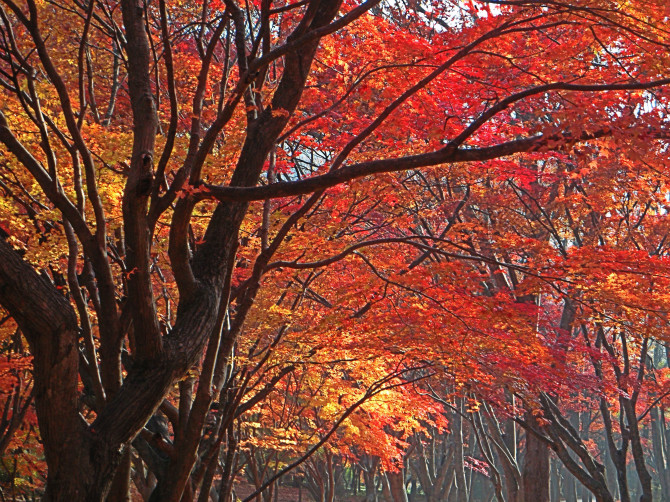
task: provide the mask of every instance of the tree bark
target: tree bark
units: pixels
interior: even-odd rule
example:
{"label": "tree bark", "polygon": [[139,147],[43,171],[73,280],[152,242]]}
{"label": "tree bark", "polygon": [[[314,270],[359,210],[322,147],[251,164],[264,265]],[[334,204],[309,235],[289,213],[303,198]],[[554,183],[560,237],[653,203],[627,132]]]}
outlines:
{"label": "tree bark", "polygon": [[[45,275],[38,275],[30,265],[4,240],[0,238],[0,302],[18,323],[30,346],[34,359],[34,379],[35,405],[48,468],[47,487],[44,500],[60,501],[86,500],[90,490],[96,490],[95,484],[105,473],[95,464],[96,460],[90,447],[92,438],[86,434],[86,424],[79,415],[78,404],[78,372],[79,366],[77,318],[70,304]],[[79,473],[75,478],[73,472]]]}
{"label": "tree bark", "polygon": [[456,408],[452,416],[452,434],[454,443],[454,458],[455,478],[457,493],[457,502],[465,502],[469,499],[468,488],[465,475],[464,453],[463,419],[462,414],[464,410],[464,398],[458,398],[456,401]]}
{"label": "tree bark", "polygon": [[[524,500],[538,502],[549,502],[549,484],[550,479],[549,462],[549,450],[546,444],[533,434],[527,431],[526,436],[526,446],[525,457],[523,467],[523,480]],[[534,427],[538,427],[537,420],[530,412],[526,414],[526,421]]]}
{"label": "tree bark", "polygon": [[398,472],[386,472],[383,474],[384,478],[384,492],[387,502],[409,502],[404,481],[404,468]]}

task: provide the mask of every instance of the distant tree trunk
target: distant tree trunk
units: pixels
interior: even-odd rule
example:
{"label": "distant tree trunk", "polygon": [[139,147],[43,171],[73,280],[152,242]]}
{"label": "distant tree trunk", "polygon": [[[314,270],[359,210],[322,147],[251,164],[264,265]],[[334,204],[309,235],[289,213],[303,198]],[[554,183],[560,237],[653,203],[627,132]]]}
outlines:
{"label": "distant tree trunk", "polygon": [[412,502],[418,502],[419,498],[419,492],[418,488],[419,484],[417,479],[413,477],[411,481],[411,485],[409,497],[409,501]]}
{"label": "distant tree trunk", "polygon": [[562,484],[561,479],[561,466],[560,462],[555,459],[550,459],[551,467],[550,490],[550,497],[551,501],[560,501],[560,496]]}
{"label": "distant tree trunk", "polygon": [[463,424],[462,415],[464,398],[459,398],[456,403],[457,411],[452,416],[452,432],[455,450],[454,457],[455,478],[457,491],[457,502],[467,502],[469,498],[468,495],[468,489],[465,476],[463,440]]}
{"label": "distant tree trunk", "polygon": [[[515,421],[511,418],[503,420],[503,441],[509,457],[503,459],[504,455],[500,454],[505,481],[507,500],[509,502],[523,502],[523,493],[520,489],[520,478],[518,470],[517,445],[517,430]],[[513,405],[515,397],[506,391],[509,400]]]}
{"label": "distant tree trunk", "polygon": [[[578,498],[578,490],[579,488],[577,479],[566,469],[564,469],[565,479],[564,488],[564,497],[567,502],[577,502]],[[568,412],[568,419],[571,425],[578,431],[580,430],[579,423],[579,415],[575,412]]]}
{"label": "distant tree trunk", "polygon": [[326,463],[327,487],[325,497],[326,502],[334,502],[335,498],[335,476],[333,462],[333,456],[332,452],[326,452]]}
{"label": "distant tree trunk", "polygon": [[427,440],[425,446],[422,437],[416,436],[411,439],[415,453],[409,465],[414,475],[414,486],[419,484],[423,491],[426,502],[437,502],[444,499],[447,481],[453,470],[454,446],[448,442],[450,435],[441,434],[434,430],[427,432]]}
{"label": "distant tree trunk", "polygon": [[[608,488],[613,495],[614,499],[620,499],[616,473],[616,468],[613,463],[612,458],[608,455],[604,455],[604,459],[606,482]],[[605,443],[605,445],[601,446],[601,451],[607,451],[607,447]]]}
{"label": "distant tree trunk", "polygon": [[[665,410],[661,405],[652,407],[650,411],[650,417],[651,421],[650,428],[652,451],[655,468],[661,488],[661,493],[662,501],[670,500],[670,451],[668,445],[668,438],[665,427]],[[663,357],[668,355],[668,351],[667,347],[663,351],[663,347],[659,344],[654,344],[654,349],[650,352],[652,356],[649,360],[648,364],[651,371],[664,366],[667,367],[669,360]]]}
{"label": "distant tree trunk", "polygon": [[567,469],[563,469],[564,473],[564,477],[565,481],[563,485],[563,496],[566,502],[577,502],[577,489],[576,480],[572,474],[567,471]]}
{"label": "distant tree trunk", "polygon": [[[523,502],[522,477],[517,461],[517,434],[514,420],[510,418],[500,421],[490,406],[484,403],[479,415],[486,423],[486,434],[492,438],[491,447],[493,453],[502,470],[502,478],[504,482],[504,500],[508,502]],[[484,422],[479,426],[484,432]],[[498,500],[503,498],[499,495]],[[509,402],[513,402],[511,397]]]}
{"label": "distant tree trunk", "polygon": [[654,462],[658,475],[658,479],[661,486],[661,491],[662,495],[665,499],[670,500],[670,463],[667,454],[667,444],[665,432],[661,418],[663,413],[659,407],[653,407],[651,411],[651,425],[652,447]]}
{"label": "distant tree trunk", "polygon": [[377,492],[376,478],[379,461],[378,457],[365,457],[361,462],[361,469],[362,469],[365,487],[365,493],[364,502],[377,502],[378,497]]}

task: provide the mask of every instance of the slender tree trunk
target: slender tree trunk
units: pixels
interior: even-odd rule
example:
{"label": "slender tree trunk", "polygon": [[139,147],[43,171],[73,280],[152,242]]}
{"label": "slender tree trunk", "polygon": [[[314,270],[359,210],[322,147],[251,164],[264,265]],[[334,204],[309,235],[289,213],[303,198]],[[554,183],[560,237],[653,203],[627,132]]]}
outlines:
{"label": "slender tree trunk", "polygon": [[[505,479],[505,483],[507,498],[507,502],[524,502],[523,495],[519,482],[520,478],[518,470],[517,445],[517,427],[514,419],[508,418],[503,421],[503,430],[504,432],[503,439],[509,458],[504,458],[503,454],[499,455]],[[509,400],[513,403],[515,398],[506,391]]]}
{"label": "slender tree trunk", "polygon": [[[606,480],[606,484],[609,490],[612,494],[615,499],[619,499],[619,493],[617,480],[616,475],[616,468],[613,463],[612,459],[610,455],[606,454],[604,457],[605,474]],[[602,451],[606,451],[607,449],[606,445],[601,445]]]}
{"label": "slender tree trunk", "polygon": [[550,459],[551,468],[550,489],[550,498],[551,502],[560,500],[561,487],[561,464],[554,459]]}
{"label": "slender tree trunk", "polygon": [[462,416],[458,411],[463,411],[463,406],[464,398],[459,398],[456,403],[457,410],[452,416],[452,432],[455,450],[454,457],[455,478],[457,493],[457,502],[467,502],[468,498],[468,489],[465,476],[464,455],[464,450],[463,423]]}
{"label": "slender tree trunk", "polygon": [[631,449],[633,454],[635,470],[639,484],[640,494],[640,502],[652,502],[652,478],[647,468],[644,453],[634,401],[626,399],[622,401],[625,403],[624,409],[627,416],[631,441]]}
{"label": "slender tree trunk", "polygon": [[326,471],[327,489],[325,494],[325,498],[326,502],[334,502],[335,498],[335,478],[333,462],[333,454],[327,451],[326,458],[326,463],[325,467]]}

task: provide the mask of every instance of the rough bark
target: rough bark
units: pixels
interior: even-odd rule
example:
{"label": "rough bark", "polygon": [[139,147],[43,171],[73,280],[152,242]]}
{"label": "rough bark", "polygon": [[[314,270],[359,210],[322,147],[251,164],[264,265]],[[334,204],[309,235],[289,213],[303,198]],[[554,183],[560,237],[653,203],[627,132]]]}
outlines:
{"label": "rough bark", "polygon": [[91,459],[84,454],[89,438],[85,435],[86,425],[79,416],[77,397],[79,358],[77,345],[78,333],[77,318],[70,304],[46,276],[37,274],[29,264],[4,240],[0,239],[0,302],[15,319],[30,345],[34,358],[34,375],[35,403],[48,469],[46,500],[83,500],[86,489],[80,480],[73,479],[71,471],[75,465],[93,477]]}

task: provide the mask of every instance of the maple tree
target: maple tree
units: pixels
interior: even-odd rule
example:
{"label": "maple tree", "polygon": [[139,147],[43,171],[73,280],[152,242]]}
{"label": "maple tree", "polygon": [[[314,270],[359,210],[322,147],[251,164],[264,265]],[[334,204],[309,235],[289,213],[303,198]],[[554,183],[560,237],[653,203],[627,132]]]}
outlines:
{"label": "maple tree", "polygon": [[[20,386],[7,402],[17,425],[31,393],[48,471],[46,500],[126,500],[132,478],[145,499],[207,501],[216,477],[221,494],[230,494],[240,460],[260,493],[299,465],[318,482],[317,497],[334,498],[334,461],[370,461],[369,487],[379,470],[386,498],[403,500],[407,455],[430,435],[445,434],[447,408],[456,439],[454,484],[459,501],[468,499],[464,470],[489,472],[462,447],[464,434],[489,433],[488,465],[504,463],[495,490],[547,497],[550,445],[567,468],[601,500],[610,500],[587,444],[562,433],[561,403],[581,392],[593,392],[603,413],[617,405],[621,430],[605,422],[611,455],[623,450],[619,476],[626,475],[626,449],[613,444],[617,435],[630,442],[645,501],[653,495],[637,429],[637,399],[662,404],[664,388],[641,392],[650,343],[667,339],[666,179],[661,172],[667,161],[668,12],[664,0],[620,3],[607,1],[386,2],[366,0],[147,2],[2,0],[0,11],[0,155],[1,177],[0,302],[31,348],[33,391]],[[494,407],[527,427],[525,473],[495,442]],[[423,493],[443,490],[423,476]],[[462,415],[474,417],[470,433]],[[512,410],[510,394],[523,404]],[[581,457],[576,464],[566,447]]]}

